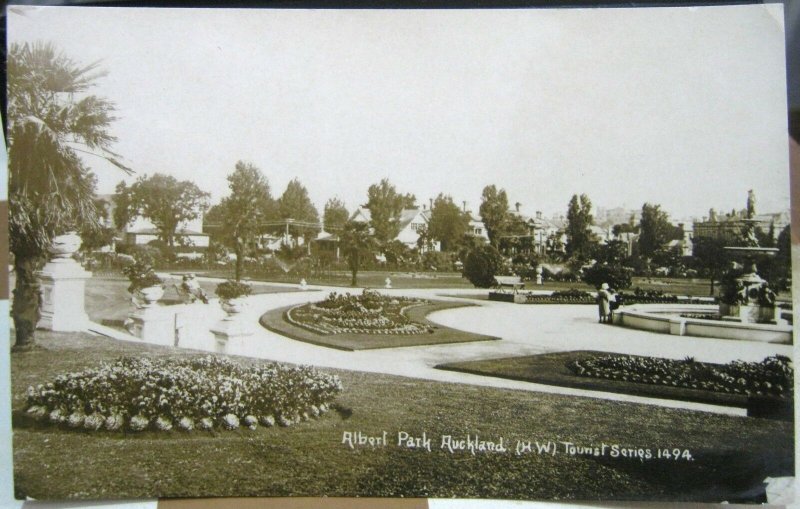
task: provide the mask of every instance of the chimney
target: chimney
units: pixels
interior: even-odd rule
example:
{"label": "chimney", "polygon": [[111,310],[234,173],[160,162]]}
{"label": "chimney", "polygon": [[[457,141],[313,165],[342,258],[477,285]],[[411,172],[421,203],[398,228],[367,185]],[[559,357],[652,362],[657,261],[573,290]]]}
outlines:
{"label": "chimney", "polygon": [[542,220],[542,211],[536,211],[536,219]]}
{"label": "chimney", "polygon": [[521,203],[520,202],[516,202],[515,205],[516,212],[519,213],[521,205]]}
{"label": "chimney", "polygon": [[429,198],[429,205],[432,210],[433,207],[433,198]]}
{"label": "chimney", "polygon": [[462,201],[462,211],[465,212],[466,212],[467,208],[467,203],[466,201]]}
{"label": "chimney", "polygon": [[423,204],[423,210],[427,210],[427,205]]}

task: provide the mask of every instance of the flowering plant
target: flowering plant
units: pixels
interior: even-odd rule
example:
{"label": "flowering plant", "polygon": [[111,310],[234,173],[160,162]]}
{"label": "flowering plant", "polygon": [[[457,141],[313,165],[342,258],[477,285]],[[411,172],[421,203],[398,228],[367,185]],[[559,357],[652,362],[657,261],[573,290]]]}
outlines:
{"label": "flowering plant", "polygon": [[592,377],[705,390],[747,395],[765,395],[791,398],[793,393],[793,370],[790,358],[778,355],[769,357],[760,362],[734,361],[724,365],[715,365],[696,362],[691,358],[678,360],[618,355],[603,355],[572,361],[566,367],[579,376]]}
{"label": "flowering plant", "polygon": [[289,322],[322,334],[356,333],[377,334],[423,334],[431,331],[427,326],[409,320],[403,313],[407,307],[424,304],[424,300],[399,297],[388,297],[371,290],[364,290],[363,295],[357,296],[347,293],[343,295],[332,292],[324,301],[298,306],[289,310],[286,315]]}
{"label": "flowering plant", "polygon": [[80,372],[58,375],[50,382],[28,390],[26,411],[32,418],[57,425],[63,423],[74,428],[142,431],[148,428],[163,431],[175,428],[185,431],[196,429],[210,430],[218,426],[224,429],[236,429],[241,423],[253,430],[259,421],[266,426],[292,421],[304,412],[314,416],[314,408],[327,408],[343,387],[338,377],[321,373],[308,366],[290,367],[274,363],[248,367],[212,356],[183,359],[158,359],[123,357],[114,362]]}
{"label": "flowering plant", "polygon": [[127,266],[123,269],[123,273],[127,276],[131,284],[129,285],[128,290],[131,294],[143,289],[158,286],[163,286],[164,282],[161,278],[156,275],[152,267],[148,264],[138,261],[132,264]]}
{"label": "flowering plant", "polygon": [[249,284],[231,280],[229,280],[217,285],[215,292],[222,300],[230,300],[250,295],[252,292],[252,288]]}

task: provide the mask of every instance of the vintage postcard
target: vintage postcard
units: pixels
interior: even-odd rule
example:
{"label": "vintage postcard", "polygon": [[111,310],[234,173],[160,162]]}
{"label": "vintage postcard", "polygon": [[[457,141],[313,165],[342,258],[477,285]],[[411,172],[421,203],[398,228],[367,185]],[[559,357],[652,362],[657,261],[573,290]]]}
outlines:
{"label": "vintage postcard", "polygon": [[247,496],[382,497],[784,503],[792,497],[795,476],[792,282],[785,51],[781,4],[674,8],[438,10],[182,9],[8,6],[7,64],[11,288],[11,364],[15,497],[40,500]]}

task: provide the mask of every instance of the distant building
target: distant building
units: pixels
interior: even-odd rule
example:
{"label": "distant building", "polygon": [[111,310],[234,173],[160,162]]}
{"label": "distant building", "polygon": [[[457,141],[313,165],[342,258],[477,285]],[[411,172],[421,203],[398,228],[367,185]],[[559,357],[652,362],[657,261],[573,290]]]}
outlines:
{"label": "distant building", "polygon": [[790,224],[790,215],[788,211],[773,213],[766,213],[758,214],[755,210],[754,198],[751,193],[748,199],[748,207],[738,211],[734,210],[725,214],[719,214],[714,208],[710,209],[708,217],[704,217],[701,221],[694,221],[693,226],[693,237],[695,241],[701,239],[717,239],[732,243],[738,242],[751,226],[764,236],[772,232],[773,240],[777,240],[777,237],[784,228]]}

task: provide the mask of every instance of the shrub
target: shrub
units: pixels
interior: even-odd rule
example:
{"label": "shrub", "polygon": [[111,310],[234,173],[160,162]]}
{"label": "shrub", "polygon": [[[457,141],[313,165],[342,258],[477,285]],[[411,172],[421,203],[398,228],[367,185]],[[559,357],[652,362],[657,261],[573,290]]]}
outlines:
{"label": "shrub", "polygon": [[230,300],[250,295],[252,292],[252,287],[248,284],[236,281],[229,280],[217,285],[215,292],[218,297],[223,300]]}
{"label": "shrub", "polygon": [[112,431],[127,428],[133,431],[141,431],[149,428],[166,432],[174,426],[182,430],[222,428],[235,429],[243,419],[250,427],[253,418],[269,424],[282,416],[293,417],[304,412],[312,413],[311,408],[328,404],[342,389],[338,377],[320,373],[308,366],[290,367],[272,363],[264,366],[244,367],[229,361],[211,356],[186,359],[149,359],[127,357],[80,372],[59,375],[49,383],[28,389],[27,412],[34,418],[56,424],[64,422],[70,427],[95,430],[103,427]]}
{"label": "shrub", "polygon": [[619,265],[595,264],[594,266],[583,269],[583,274],[581,278],[584,282],[598,288],[604,283],[608,283],[610,287],[619,290],[631,287],[631,277],[632,269]]}
{"label": "shrub", "polygon": [[494,277],[499,274],[504,262],[502,255],[492,245],[487,245],[478,247],[470,252],[466,258],[462,275],[468,279],[473,285],[479,288],[489,288],[494,286]]}

